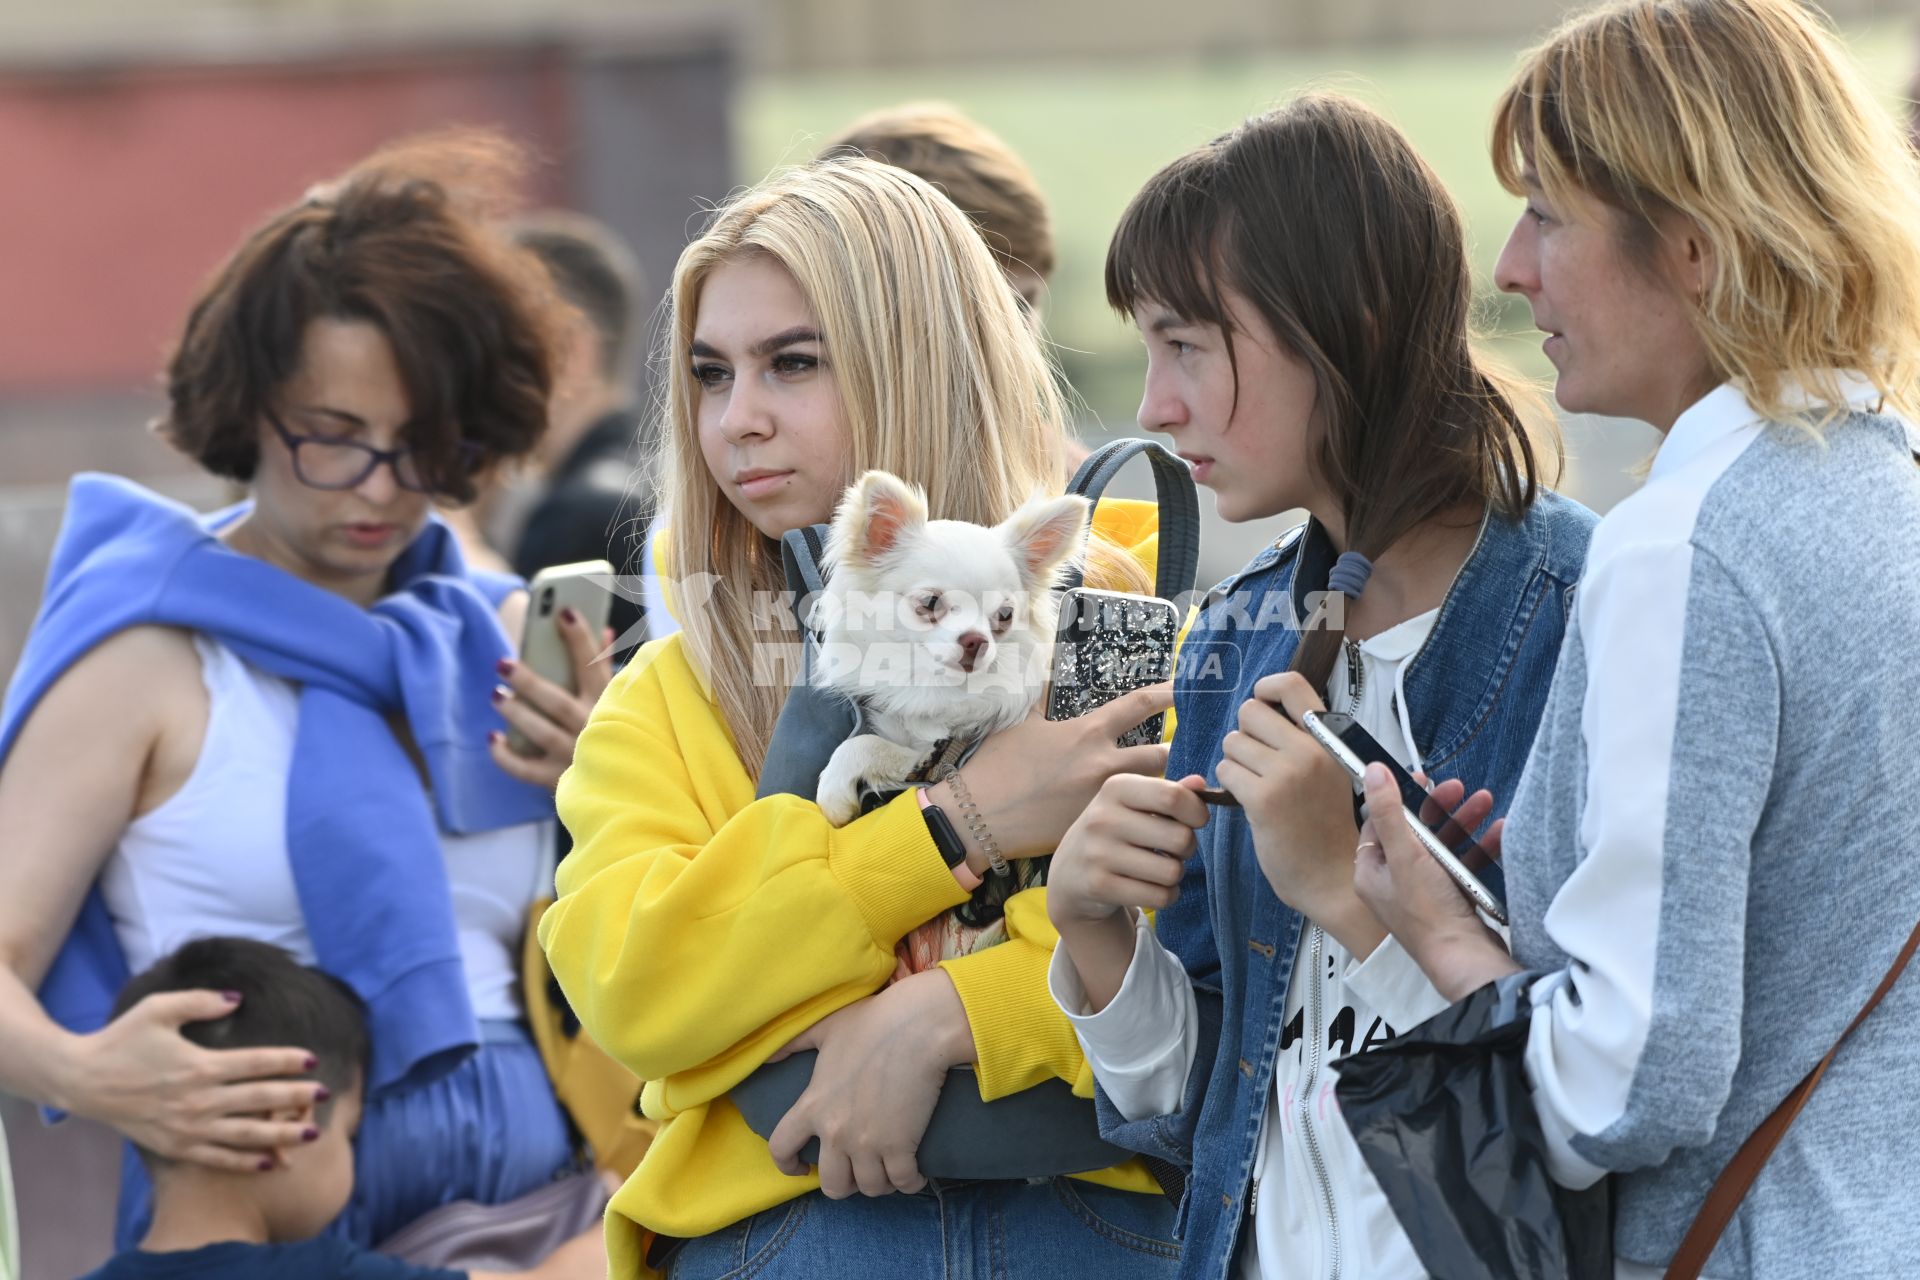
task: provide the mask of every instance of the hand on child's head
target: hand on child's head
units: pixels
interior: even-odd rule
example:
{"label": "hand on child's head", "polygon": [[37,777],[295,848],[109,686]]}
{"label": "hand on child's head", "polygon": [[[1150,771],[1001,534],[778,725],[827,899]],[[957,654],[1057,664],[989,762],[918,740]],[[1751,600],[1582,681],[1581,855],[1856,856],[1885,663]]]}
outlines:
{"label": "hand on child's head", "polygon": [[296,1118],[310,1136],[296,1146],[282,1148],[273,1156],[275,1167],[252,1186],[275,1241],[287,1242],[308,1239],[320,1234],[346,1208],[355,1187],[354,1142],[363,1112],[363,1085],[358,1078],[327,1102],[305,1107]]}

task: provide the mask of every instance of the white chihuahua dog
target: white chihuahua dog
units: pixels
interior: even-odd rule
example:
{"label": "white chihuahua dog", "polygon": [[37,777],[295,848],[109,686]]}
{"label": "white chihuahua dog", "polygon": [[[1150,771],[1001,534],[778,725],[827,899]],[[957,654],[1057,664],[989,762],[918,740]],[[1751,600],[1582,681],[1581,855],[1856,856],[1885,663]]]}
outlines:
{"label": "white chihuahua dog", "polygon": [[929,520],[924,492],[883,471],[869,471],[850,488],[836,511],[826,549],[827,584],[811,615],[823,638],[813,683],[843,694],[863,707],[866,728],[837,747],[819,781],[816,800],[830,823],[844,825],[860,813],[862,786],[881,791],[902,787],[946,739],[973,740],[1017,723],[1031,711],[1045,684],[1058,611],[1054,590],[1062,574],[1083,552],[1092,505],[1083,497],[1034,498],[994,528],[959,521]]}

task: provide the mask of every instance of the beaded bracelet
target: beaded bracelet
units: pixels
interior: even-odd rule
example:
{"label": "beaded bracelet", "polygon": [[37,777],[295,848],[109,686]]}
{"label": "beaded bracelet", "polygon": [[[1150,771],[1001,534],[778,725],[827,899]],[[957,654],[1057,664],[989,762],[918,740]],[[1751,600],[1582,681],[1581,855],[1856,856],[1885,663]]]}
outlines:
{"label": "beaded bracelet", "polygon": [[941,780],[949,782],[960,806],[963,818],[978,845],[985,851],[993,874],[1008,875],[1011,870],[985,823],[957,767],[950,766],[942,773]]}

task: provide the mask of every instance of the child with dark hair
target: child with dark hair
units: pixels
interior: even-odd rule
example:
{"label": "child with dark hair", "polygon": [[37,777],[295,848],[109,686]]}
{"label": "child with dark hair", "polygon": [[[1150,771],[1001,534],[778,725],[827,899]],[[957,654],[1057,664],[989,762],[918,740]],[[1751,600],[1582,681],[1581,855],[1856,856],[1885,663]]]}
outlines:
{"label": "child with dark hair", "polygon": [[[356,1246],[338,1234],[321,1234],[350,1200],[354,1185],[353,1137],[360,1120],[369,1047],[364,1005],[348,986],[267,943],[223,936],[190,942],[139,975],[121,991],[115,1017],[154,995],[211,989],[222,993],[234,1009],[223,1018],[187,1023],[181,1033],[206,1049],[237,1049],[299,1044],[310,1047],[308,1076],[320,1085],[310,1101],[266,1108],[262,1118],[300,1127],[302,1141],[262,1158],[262,1176],[229,1172],[139,1149],[155,1188],[152,1224],[137,1248],[121,1253],[87,1280],[158,1280],[163,1277],[192,1277],[196,1280],[455,1280],[470,1273],[420,1267]],[[604,1275],[604,1253],[597,1230],[566,1244],[529,1275],[554,1279]]]}

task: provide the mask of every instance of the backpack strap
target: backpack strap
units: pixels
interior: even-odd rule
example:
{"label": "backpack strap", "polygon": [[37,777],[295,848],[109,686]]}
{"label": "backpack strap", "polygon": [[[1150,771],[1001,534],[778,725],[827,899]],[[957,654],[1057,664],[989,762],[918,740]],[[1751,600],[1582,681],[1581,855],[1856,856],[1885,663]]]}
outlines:
{"label": "backpack strap", "polygon": [[816,525],[788,531],[782,537],[783,568],[804,648],[802,675],[788,695],[774,729],[756,790],[756,798],[785,793],[814,799],[819,777],[835,749],[862,727],[857,707],[842,695],[812,685],[817,639],[809,626],[808,605],[825,587],[822,565],[827,525]]}
{"label": "backpack strap", "polygon": [[822,567],[825,539],[830,526],[819,524],[789,530],[782,536],[782,567],[797,621],[803,634],[810,631],[807,604],[826,588]]}
{"label": "backpack strap", "polygon": [[[1155,594],[1169,600],[1177,600],[1193,589],[1199,563],[1200,523],[1196,488],[1187,465],[1156,441],[1128,437],[1108,443],[1088,454],[1065,491],[1097,502],[1120,469],[1136,456],[1145,455],[1152,467],[1159,515],[1158,559]],[[1083,572],[1075,569],[1063,585],[1069,589],[1083,584]]]}

